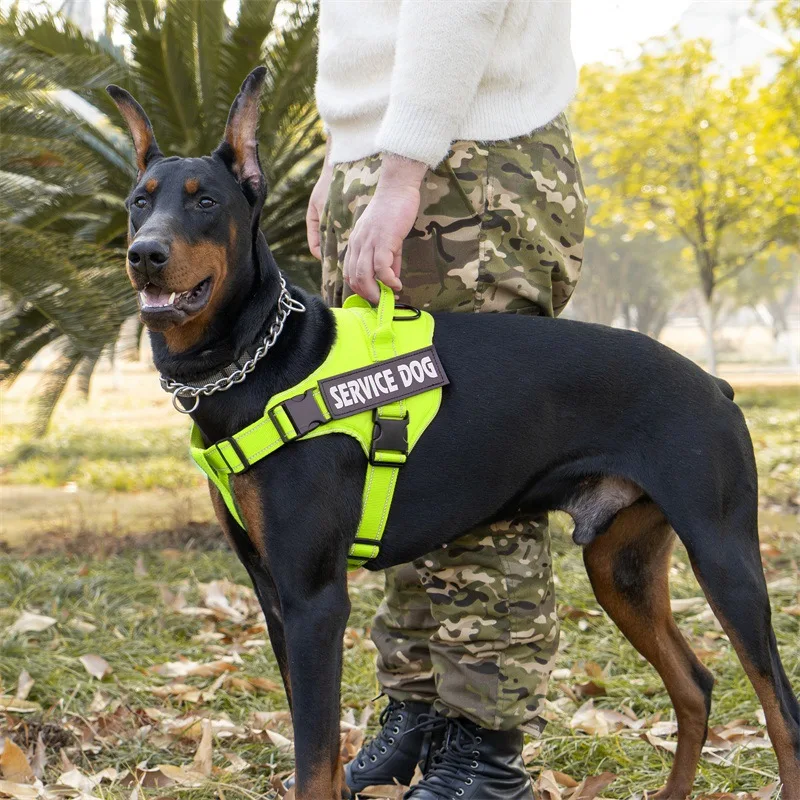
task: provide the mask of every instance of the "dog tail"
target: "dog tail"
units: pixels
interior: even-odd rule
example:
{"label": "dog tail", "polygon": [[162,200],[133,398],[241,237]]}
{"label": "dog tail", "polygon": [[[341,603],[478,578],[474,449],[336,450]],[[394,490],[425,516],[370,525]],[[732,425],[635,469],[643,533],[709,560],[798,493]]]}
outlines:
{"label": "dog tail", "polygon": [[732,401],[734,399],[735,393],[733,387],[726,381],[715,376],[715,380],[720,390],[726,398]]}

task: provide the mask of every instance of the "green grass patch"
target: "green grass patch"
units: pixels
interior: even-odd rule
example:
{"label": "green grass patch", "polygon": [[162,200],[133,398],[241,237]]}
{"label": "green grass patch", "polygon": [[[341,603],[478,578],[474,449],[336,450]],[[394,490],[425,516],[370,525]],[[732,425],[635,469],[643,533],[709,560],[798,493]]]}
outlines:
{"label": "green grass patch", "polygon": [[108,431],[61,428],[37,441],[26,438],[24,428],[13,428],[3,431],[3,444],[0,453],[0,467],[3,483],[58,487],[74,482],[79,488],[106,491],[139,491],[157,488],[178,489],[201,485],[205,479],[189,460],[187,432],[183,428],[165,427],[156,429],[133,430],[113,429]]}

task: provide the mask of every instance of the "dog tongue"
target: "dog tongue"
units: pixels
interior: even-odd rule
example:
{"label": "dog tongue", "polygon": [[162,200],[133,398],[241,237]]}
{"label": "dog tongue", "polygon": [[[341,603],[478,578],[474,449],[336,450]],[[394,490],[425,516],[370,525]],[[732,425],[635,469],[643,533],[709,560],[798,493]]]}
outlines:
{"label": "dog tongue", "polygon": [[170,300],[171,294],[157,287],[150,285],[148,285],[143,292],[146,306],[165,306],[170,305]]}

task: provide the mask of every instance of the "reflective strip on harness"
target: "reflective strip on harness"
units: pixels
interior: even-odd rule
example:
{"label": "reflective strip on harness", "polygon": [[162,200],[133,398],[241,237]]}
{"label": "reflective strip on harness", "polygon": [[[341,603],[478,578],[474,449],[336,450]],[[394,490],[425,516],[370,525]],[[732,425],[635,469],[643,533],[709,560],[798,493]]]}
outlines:
{"label": "reflective strip on harness", "polygon": [[333,309],[337,330],[335,341],[323,364],[303,381],[269,399],[263,417],[232,436],[207,447],[197,426],[192,428],[190,453],[197,464],[218,489],[234,519],[246,529],[231,487],[230,476],[247,470],[253,464],[293,441],[334,433],[349,435],[360,443],[368,462],[362,499],[362,517],[348,557],[348,568],[356,568],[378,556],[400,468],[428,425],[435,417],[441,402],[441,387],[449,383],[432,343],[434,326],[431,315],[408,308],[412,313],[395,316],[394,294],[381,284],[381,297],[377,310],[359,297],[348,298],[343,309]]}

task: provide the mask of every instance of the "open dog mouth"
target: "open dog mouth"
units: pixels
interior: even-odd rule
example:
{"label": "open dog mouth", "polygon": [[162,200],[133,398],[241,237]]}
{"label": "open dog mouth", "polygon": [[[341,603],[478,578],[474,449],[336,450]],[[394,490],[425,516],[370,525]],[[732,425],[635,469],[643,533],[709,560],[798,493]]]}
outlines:
{"label": "open dog mouth", "polygon": [[146,284],[139,294],[140,308],[142,313],[176,311],[182,312],[187,315],[196,313],[203,309],[209,300],[213,278],[209,277],[200,282],[191,289],[180,293],[168,291],[151,283]]}

